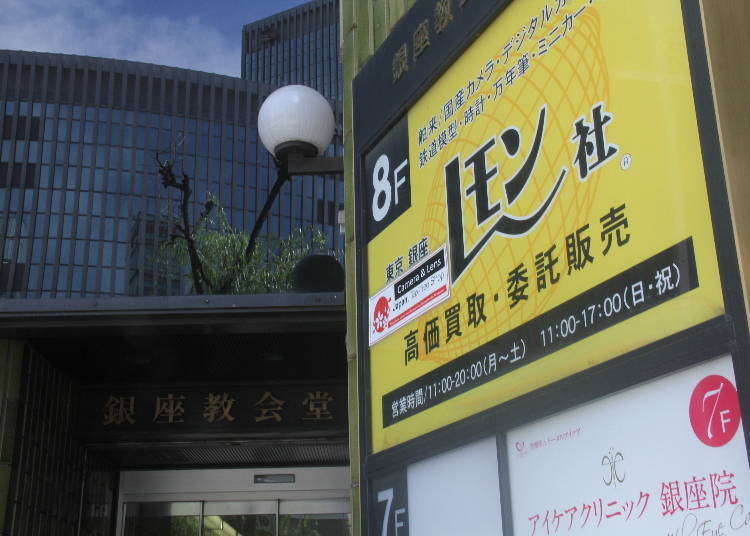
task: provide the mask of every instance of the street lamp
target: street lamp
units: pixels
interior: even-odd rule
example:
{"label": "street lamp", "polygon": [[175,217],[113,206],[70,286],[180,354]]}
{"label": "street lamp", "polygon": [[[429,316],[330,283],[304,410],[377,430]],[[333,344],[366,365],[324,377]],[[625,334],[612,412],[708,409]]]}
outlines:
{"label": "street lamp", "polygon": [[343,174],[343,163],[341,158],[330,158],[320,157],[330,143],[335,131],[335,121],[333,112],[328,102],[320,93],[306,86],[290,85],[276,90],[267,97],[260,108],[258,118],[258,130],[262,143],[273,156],[278,166],[285,167],[287,175],[322,174]]}
{"label": "street lamp", "polygon": [[269,95],[260,107],[258,118],[258,132],[263,145],[272,155],[277,168],[277,178],[261,211],[252,230],[246,251],[249,256],[255,248],[257,237],[271,207],[285,181],[296,175],[319,175],[324,174],[343,175],[343,159],[339,157],[323,157],[319,155],[325,152],[333,137],[335,129],[335,121],[333,112],[328,102],[320,93],[309,87],[298,85],[292,85],[279,88]]}
{"label": "street lamp", "polygon": [[335,125],[333,112],[323,96],[311,88],[299,85],[292,85],[280,88],[269,95],[260,108],[258,118],[258,129],[261,140],[267,150],[279,158],[288,153],[301,152],[304,156],[313,157],[325,151],[334,133]]}

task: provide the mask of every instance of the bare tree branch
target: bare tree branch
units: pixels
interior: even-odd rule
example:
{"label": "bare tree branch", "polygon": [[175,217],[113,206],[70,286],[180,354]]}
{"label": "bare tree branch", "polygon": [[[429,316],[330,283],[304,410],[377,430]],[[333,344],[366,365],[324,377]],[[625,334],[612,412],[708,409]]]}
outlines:
{"label": "bare tree branch", "polygon": [[[191,273],[196,294],[202,294],[207,290],[213,291],[213,286],[206,274],[195,244],[195,229],[191,226],[189,214],[189,203],[192,192],[190,185],[190,178],[186,173],[182,173],[182,181],[178,181],[173,169],[173,164],[170,160],[161,161],[157,151],[156,158],[158,166],[158,172],[161,177],[163,186],[167,188],[174,188],[181,192],[180,211],[182,223],[176,225],[186,243],[191,267]],[[204,283],[208,288],[204,288]]]}
{"label": "bare tree branch", "polygon": [[[190,185],[190,177],[183,171],[181,180],[176,177],[173,167],[173,160],[161,161],[158,151],[155,158],[158,165],[158,172],[161,177],[162,185],[166,188],[174,188],[180,192],[180,214],[181,222],[175,224],[175,228],[180,234],[172,235],[171,242],[178,238],[185,241],[190,262],[191,275],[196,293],[201,294],[208,292],[225,294],[230,292],[232,286],[239,274],[231,272],[223,276],[218,274],[219,281],[211,281],[206,273],[195,240],[197,234],[218,204],[212,199],[208,199],[196,222],[191,225],[189,206],[190,199],[193,192]],[[277,178],[255,222],[246,247],[243,251],[238,252],[234,260],[234,266],[242,266],[244,261],[250,262],[257,247],[260,231],[266,221],[272,207],[289,175],[285,165],[275,160],[277,171]]]}

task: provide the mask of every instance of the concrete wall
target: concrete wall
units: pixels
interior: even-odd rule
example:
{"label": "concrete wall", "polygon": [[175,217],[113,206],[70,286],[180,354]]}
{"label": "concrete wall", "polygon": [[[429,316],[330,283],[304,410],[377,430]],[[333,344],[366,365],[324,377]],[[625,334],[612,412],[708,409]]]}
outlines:
{"label": "concrete wall", "polygon": [[747,58],[747,52],[750,48],[750,35],[746,29],[750,21],[750,3],[746,0],[702,0],[703,22],[720,139],[737,252],[743,285],[746,311],[750,311],[749,293],[750,289],[750,150],[750,62]]}

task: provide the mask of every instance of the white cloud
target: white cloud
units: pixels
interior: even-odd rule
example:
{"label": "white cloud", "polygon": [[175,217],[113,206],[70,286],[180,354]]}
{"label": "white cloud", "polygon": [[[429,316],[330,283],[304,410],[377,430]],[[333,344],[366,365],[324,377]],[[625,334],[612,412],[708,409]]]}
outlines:
{"label": "white cloud", "polygon": [[128,13],[125,4],[117,0],[2,0],[0,8],[0,48],[33,51],[62,53],[132,60],[238,76],[240,71],[240,35],[224,35],[214,27],[193,16],[179,15],[172,17]]}

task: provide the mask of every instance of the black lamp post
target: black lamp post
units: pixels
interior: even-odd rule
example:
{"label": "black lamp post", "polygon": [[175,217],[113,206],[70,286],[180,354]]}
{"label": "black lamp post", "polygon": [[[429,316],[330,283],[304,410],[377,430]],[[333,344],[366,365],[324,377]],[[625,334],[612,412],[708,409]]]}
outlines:
{"label": "black lamp post", "polygon": [[298,85],[292,85],[280,88],[267,97],[260,108],[258,118],[258,132],[263,145],[273,156],[277,169],[277,178],[259,215],[250,236],[245,257],[251,256],[257,241],[257,237],[271,207],[285,181],[296,175],[330,174],[343,175],[343,159],[339,157],[321,157],[330,143],[335,129],[335,122],[333,112],[329,104],[321,94],[309,87]]}

